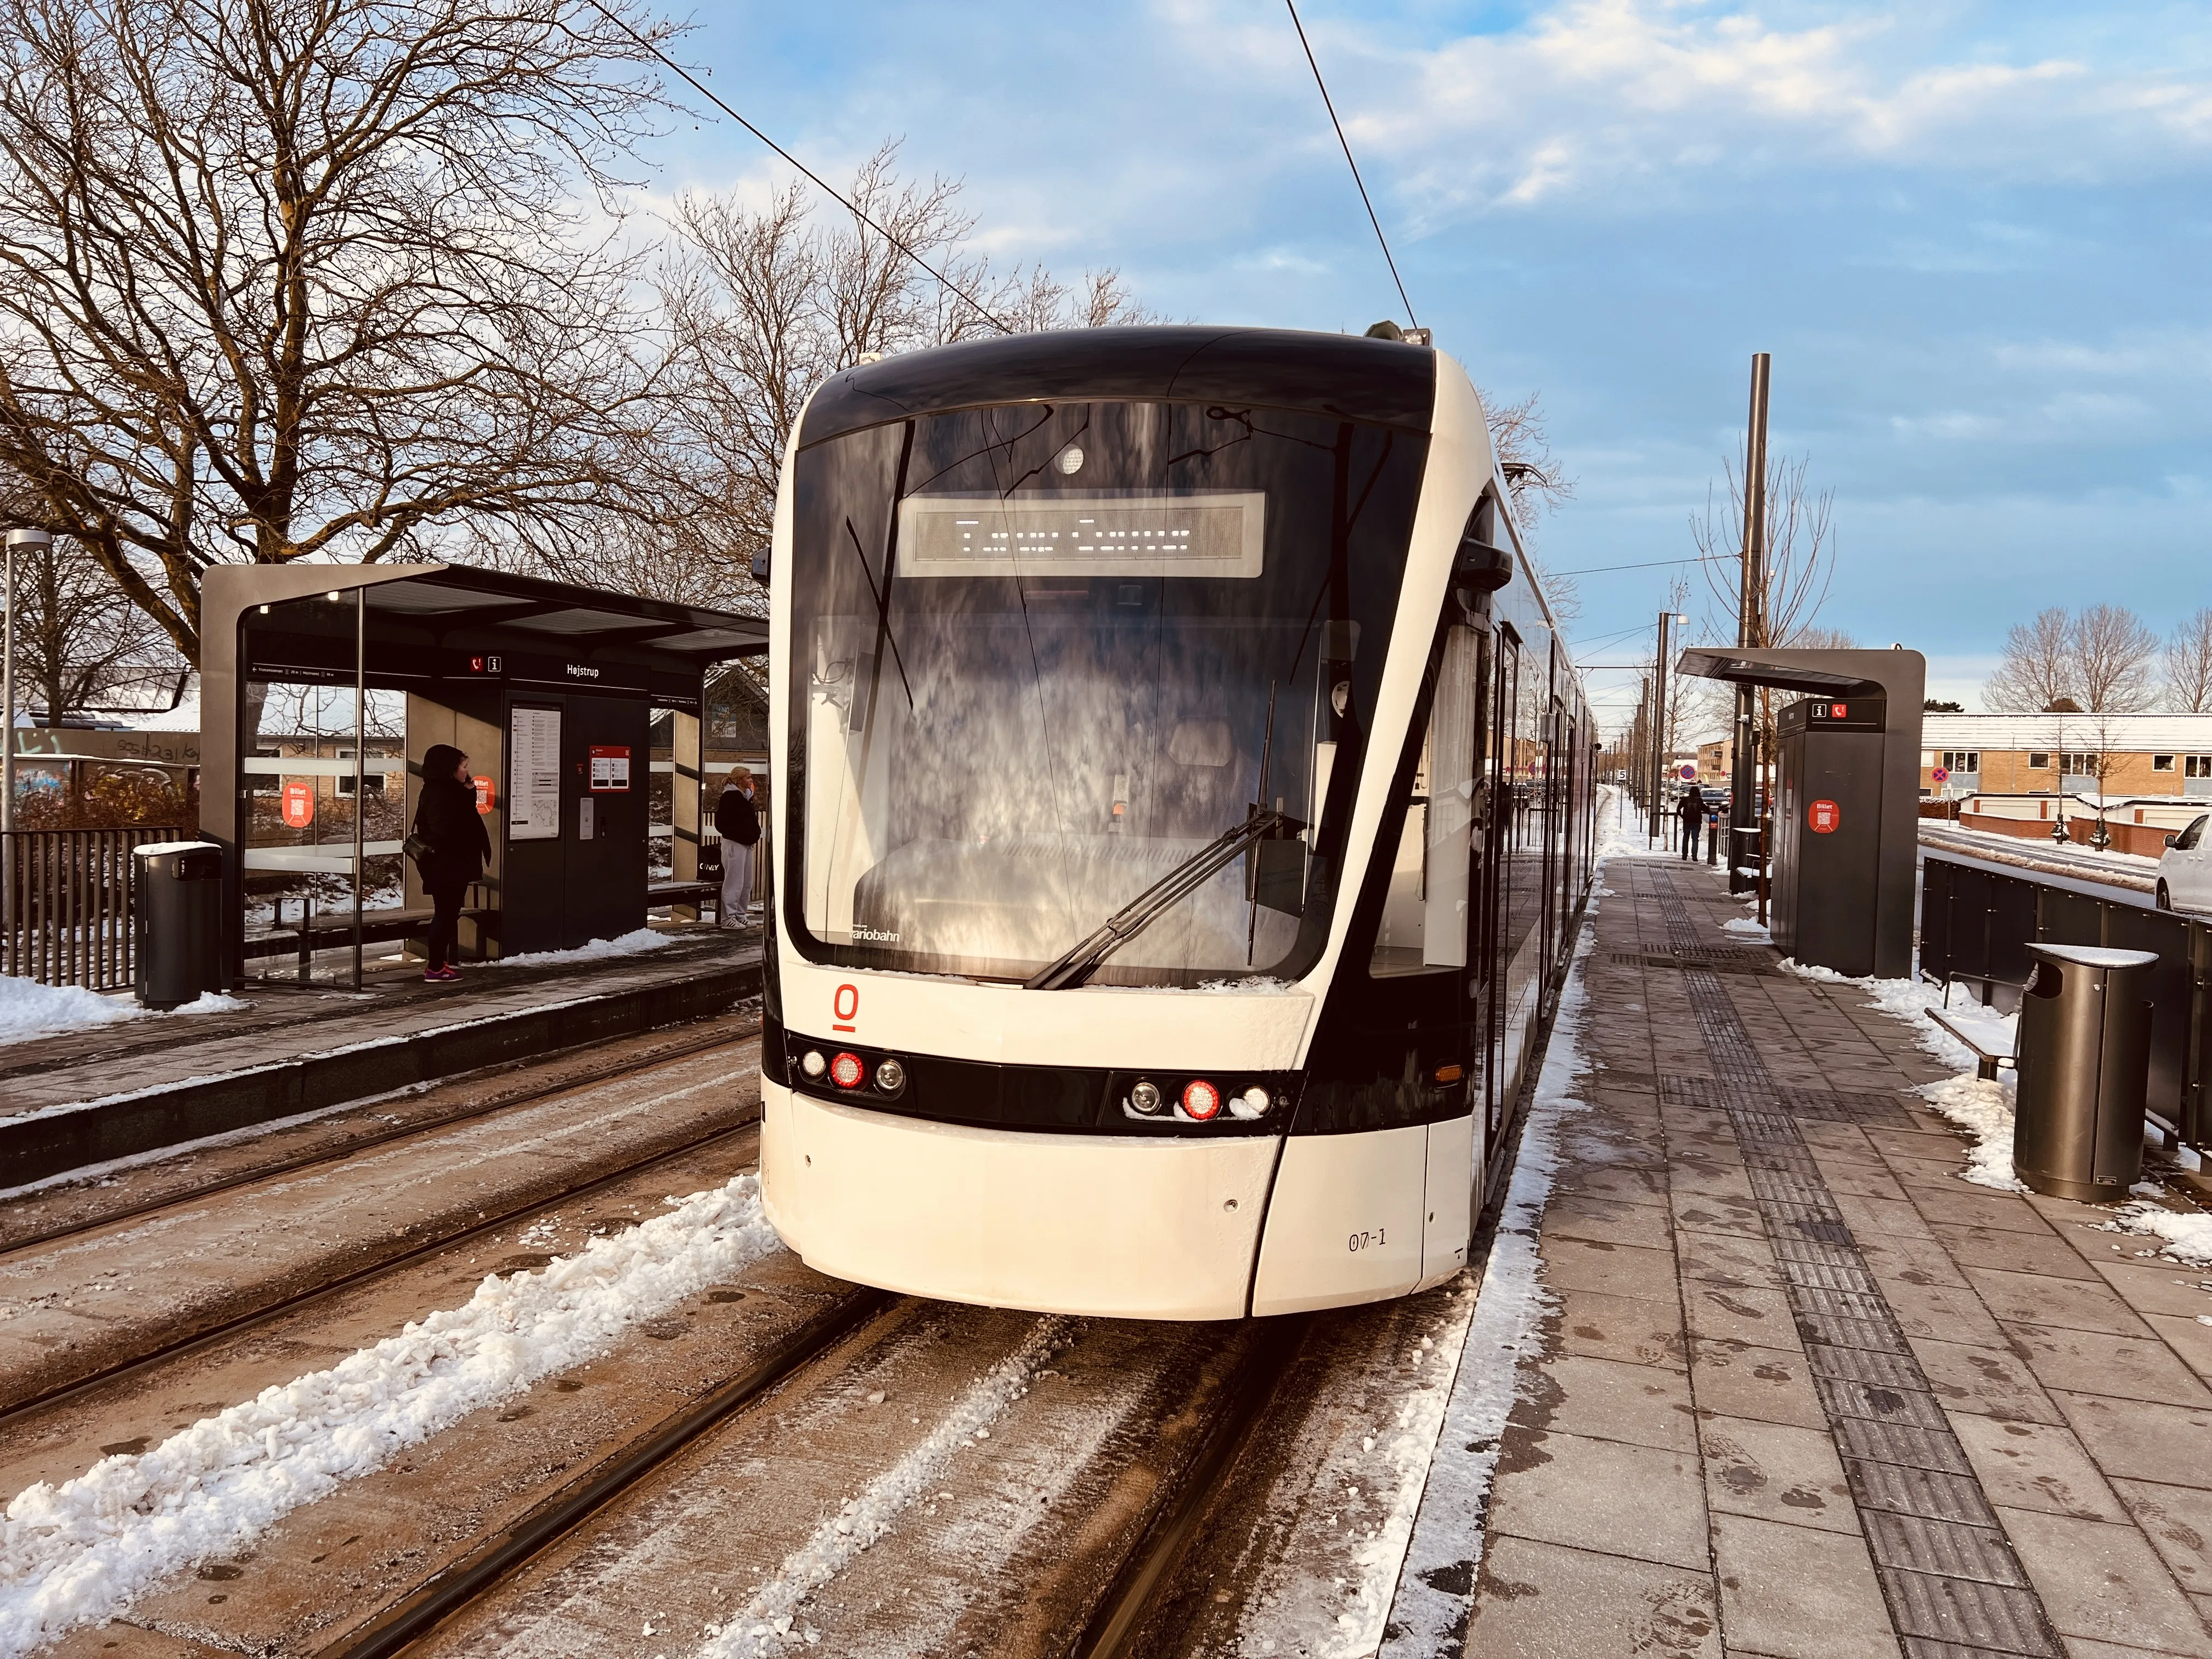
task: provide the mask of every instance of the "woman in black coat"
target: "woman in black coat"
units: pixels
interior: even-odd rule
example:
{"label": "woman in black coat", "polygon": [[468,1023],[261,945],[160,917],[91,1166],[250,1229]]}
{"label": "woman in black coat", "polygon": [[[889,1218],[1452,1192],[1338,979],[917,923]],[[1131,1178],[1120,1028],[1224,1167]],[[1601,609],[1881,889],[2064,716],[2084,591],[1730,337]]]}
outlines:
{"label": "woman in black coat", "polygon": [[416,860],[421,878],[434,905],[425,979],[433,982],[456,980],[460,976],[450,961],[457,944],[459,913],[467,888],[478,880],[491,854],[488,834],[477,808],[476,790],[466,772],[468,757],[453,745],[434,744],[422,762],[422,785],[413,828],[428,848]]}

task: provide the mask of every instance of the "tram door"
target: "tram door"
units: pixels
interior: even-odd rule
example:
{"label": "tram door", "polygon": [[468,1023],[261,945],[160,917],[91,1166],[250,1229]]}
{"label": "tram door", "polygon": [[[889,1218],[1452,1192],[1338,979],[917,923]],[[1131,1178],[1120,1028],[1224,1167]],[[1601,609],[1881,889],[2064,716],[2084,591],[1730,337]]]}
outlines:
{"label": "tram door", "polygon": [[1510,877],[1514,822],[1512,757],[1520,672],[1519,637],[1508,623],[1498,627],[1491,665],[1490,708],[1483,749],[1484,809],[1479,872],[1482,889],[1476,972],[1469,975],[1469,989],[1477,998],[1478,1030],[1482,1053],[1485,1169],[1501,1167],[1495,1156],[1509,1103],[1504,1092],[1509,1080],[1500,1079],[1504,1016],[1504,922],[1513,898]]}

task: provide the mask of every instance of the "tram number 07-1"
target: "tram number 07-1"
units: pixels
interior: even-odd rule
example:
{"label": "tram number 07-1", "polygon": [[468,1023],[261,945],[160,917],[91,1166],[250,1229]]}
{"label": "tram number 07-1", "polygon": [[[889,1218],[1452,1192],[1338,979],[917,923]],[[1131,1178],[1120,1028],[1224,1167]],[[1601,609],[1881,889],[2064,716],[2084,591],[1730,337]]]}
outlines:
{"label": "tram number 07-1", "polygon": [[1348,1236],[1348,1248],[1350,1252],[1356,1253],[1364,1249],[1382,1246],[1386,1243],[1387,1228],[1378,1228],[1353,1232]]}

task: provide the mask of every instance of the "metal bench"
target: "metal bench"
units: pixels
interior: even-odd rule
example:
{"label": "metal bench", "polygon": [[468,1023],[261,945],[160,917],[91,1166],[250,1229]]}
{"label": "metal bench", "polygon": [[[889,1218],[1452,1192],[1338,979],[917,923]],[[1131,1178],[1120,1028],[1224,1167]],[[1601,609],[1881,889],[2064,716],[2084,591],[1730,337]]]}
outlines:
{"label": "metal bench", "polygon": [[1977,1055],[1977,1077],[1988,1080],[1996,1080],[2001,1066],[2017,1068],[2017,1060],[2014,1054],[1990,1049],[1982,1040],[1940,1010],[1929,1009],[1927,1012],[1930,1019],[1971,1049]]}

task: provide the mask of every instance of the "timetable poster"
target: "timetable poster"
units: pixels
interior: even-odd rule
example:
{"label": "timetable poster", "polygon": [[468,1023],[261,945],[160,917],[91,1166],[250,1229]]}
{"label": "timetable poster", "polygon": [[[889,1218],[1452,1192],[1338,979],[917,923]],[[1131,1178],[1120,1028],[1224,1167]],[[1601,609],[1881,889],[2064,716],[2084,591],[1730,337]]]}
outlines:
{"label": "timetable poster", "polygon": [[562,714],[559,710],[517,707],[512,708],[509,743],[508,837],[514,841],[558,839],[562,832],[561,792]]}

